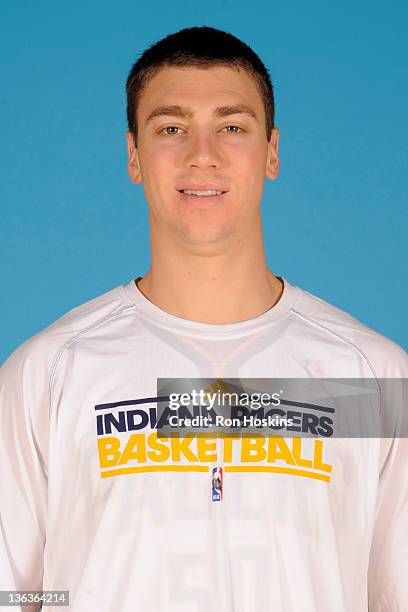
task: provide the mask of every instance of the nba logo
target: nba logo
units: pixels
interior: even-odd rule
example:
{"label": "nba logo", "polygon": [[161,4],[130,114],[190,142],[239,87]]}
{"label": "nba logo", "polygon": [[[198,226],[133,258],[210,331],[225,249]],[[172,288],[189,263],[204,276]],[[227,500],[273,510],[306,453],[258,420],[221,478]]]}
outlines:
{"label": "nba logo", "polygon": [[214,467],[212,470],[212,502],[218,501],[222,501],[223,497],[223,467]]}

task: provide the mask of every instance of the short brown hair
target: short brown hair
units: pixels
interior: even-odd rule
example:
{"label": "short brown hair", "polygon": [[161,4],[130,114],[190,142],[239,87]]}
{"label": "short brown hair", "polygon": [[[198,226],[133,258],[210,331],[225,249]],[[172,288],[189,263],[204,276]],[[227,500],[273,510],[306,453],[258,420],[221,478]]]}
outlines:
{"label": "short brown hair", "polygon": [[126,84],[128,129],[133,135],[136,144],[137,138],[137,108],[141,95],[147,84],[160,69],[166,66],[186,67],[187,66],[209,68],[218,65],[223,65],[247,71],[255,79],[264,104],[266,123],[266,135],[269,142],[274,123],[274,116],[275,112],[273,88],[269,74],[264,64],[255,52],[246,44],[231,34],[208,26],[184,28],[164,38],[155,43],[145,51],[131,68]]}

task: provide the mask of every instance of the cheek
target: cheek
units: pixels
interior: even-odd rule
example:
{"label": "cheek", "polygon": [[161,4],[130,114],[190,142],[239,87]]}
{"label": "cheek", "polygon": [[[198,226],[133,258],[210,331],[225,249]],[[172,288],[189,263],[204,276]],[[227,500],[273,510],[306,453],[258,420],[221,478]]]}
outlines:
{"label": "cheek", "polygon": [[233,174],[237,177],[237,181],[240,185],[241,192],[257,192],[263,188],[266,166],[267,155],[259,145],[251,147],[244,147],[240,150],[235,151],[233,165]]}
{"label": "cheek", "polygon": [[234,145],[224,147],[225,154],[228,159],[231,166],[239,168],[249,174],[261,172],[265,169],[267,156],[267,148],[261,143],[254,140],[253,142],[234,143]]}
{"label": "cheek", "polygon": [[175,166],[174,153],[167,150],[154,150],[144,153],[143,160],[143,164],[141,164],[142,178],[146,191],[153,194],[157,194],[167,189],[172,185],[174,187],[175,174],[174,170]]}

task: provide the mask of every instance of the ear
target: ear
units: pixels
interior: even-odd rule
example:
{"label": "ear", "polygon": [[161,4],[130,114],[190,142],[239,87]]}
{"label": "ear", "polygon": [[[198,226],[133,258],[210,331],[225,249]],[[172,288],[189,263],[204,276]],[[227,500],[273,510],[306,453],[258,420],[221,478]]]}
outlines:
{"label": "ear", "polygon": [[131,180],[135,185],[141,183],[142,179],[138,151],[134,141],[134,134],[128,131],[126,133],[128,156],[128,173]]}
{"label": "ear", "polygon": [[270,140],[268,144],[268,150],[266,168],[266,176],[272,180],[276,179],[279,173],[279,160],[278,155],[279,135],[279,131],[276,127],[271,130],[271,136]]}

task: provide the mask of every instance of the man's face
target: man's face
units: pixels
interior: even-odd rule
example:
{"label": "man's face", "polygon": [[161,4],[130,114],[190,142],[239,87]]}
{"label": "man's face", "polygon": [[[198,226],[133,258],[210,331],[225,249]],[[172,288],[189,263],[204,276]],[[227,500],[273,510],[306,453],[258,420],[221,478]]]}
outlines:
{"label": "man's face", "polygon": [[[260,223],[260,205],[265,175],[272,179],[278,175],[278,130],[274,129],[269,143],[266,137],[265,114],[263,102],[255,81],[246,71],[220,66],[205,69],[169,67],[162,68],[148,83],[141,96],[137,111],[138,135],[136,148],[128,132],[129,174],[134,183],[142,182],[150,211],[150,220],[155,237],[170,238],[194,252],[211,254],[224,251],[232,241],[248,239],[248,233]],[[184,190],[211,192],[217,191],[217,195],[191,194]]]}

